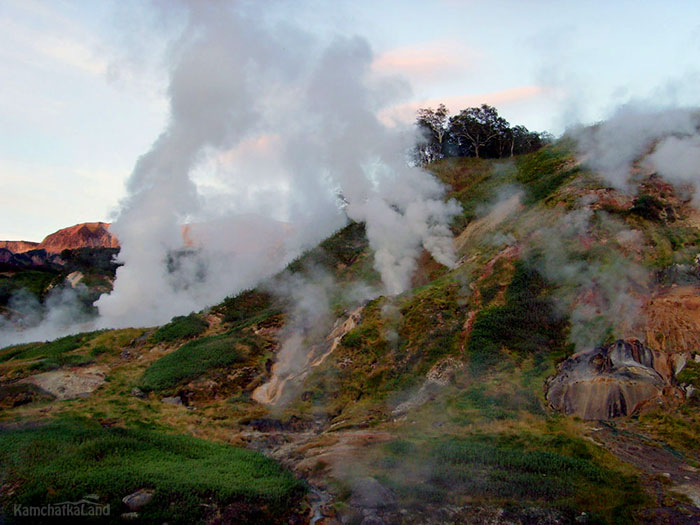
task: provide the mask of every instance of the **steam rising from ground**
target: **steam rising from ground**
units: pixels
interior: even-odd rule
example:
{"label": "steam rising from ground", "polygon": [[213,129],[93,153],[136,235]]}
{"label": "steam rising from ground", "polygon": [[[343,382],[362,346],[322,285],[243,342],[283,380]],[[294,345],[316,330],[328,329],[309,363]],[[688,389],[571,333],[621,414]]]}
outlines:
{"label": "steam rising from ground", "polygon": [[31,293],[21,290],[12,297],[8,305],[10,313],[8,318],[0,317],[0,348],[15,343],[53,339],[71,333],[90,330],[93,326],[90,315],[81,299],[81,295],[87,295],[87,287],[81,283],[74,288],[66,286],[56,287],[50,290],[43,304]]}
{"label": "steam rising from ground", "polygon": [[630,190],[634,185],[630,178],[632,165],[637,161],[641,161],[676,185],[690,185],[695,193],[695,203],[698,204],[698,170],[700,158],[700,112],[696,109],[651,109],[647,106],[633,104],[620,107],[611,118],[595,126],[573,130],[570,134],[577,140],[585,161],[594,169],[602,174],[611,185],[619,189]]}
{"label": "steam rising from ground", "polygon": [[[160,324],[174,315],[197,310],[278,271],[300,248],[317,242],[345,223],[337,195],[343,195],[347,217],[366,223],[370,245],[376,251],[375,262],[389,294],[396,294],[407,288],[422,246],[443,264],[453,265],[455,261],[448,224],[459,206],[443,201],[443,187],[424,171],[406,165],[406,152],[413,138],[382,125],[377,118],[378,111],[407,89],[400,81],[370,75],[372,55],[367,43],[360,38],[338,39],[325,47],[297,29],[269,27],[254,14],[205,2],[183,3],[188,15],[188,26],[171,51],[172,67],[169,89],[171,116],[169,124],[147,153],[140,158],[128,183],[129,194],[112,229],[120,241],[123,267],[119,268],[113,292],[97,301],[103,327]],[[226,232],[242,210],[224,206],[195,176],[204,159],[230,158],[229,172],[203,175],[214,180],[219,194],[236,194],[241,183],[264,188],[266,208],[251,206],[261,195],[246,199],[261,221],[283,220],[285,236],[259,238],[259,245],[246,256],[237,239],[228,239]],[[183,247],[180,225],[194,220],[211,225],[213,218],[218,226],[213,233],[200,235],[194,240],[199,249],[190,255],[177,254]],[[254,170],[256,165],[246,165],[246,148],[262,142],[265,155],[278,159],[272,172]]]}
{"label": "steam rising from ground", "polygon": [[590,201],[581,203],[582,207],[568,213],[556,221],[553,226],[539,229],[532,241],[531,247],[536,255],[535,266],[547,280],[558,286],[552,293],[562,315],[568,315],[571,323],[569,339],[579,351],[592,348],[602,343],[608,336],[625,337],[630,336],[638,318],[643,301],[642,297],[649,284],[649,271],[611,248],[606,249],[605,256],[588,252],[585,246],[589,243],[597,245],[601,242],[594,239],[596,229],[602,230],[622,244],[640,233],[630,230],[603,211],[593,212]]}

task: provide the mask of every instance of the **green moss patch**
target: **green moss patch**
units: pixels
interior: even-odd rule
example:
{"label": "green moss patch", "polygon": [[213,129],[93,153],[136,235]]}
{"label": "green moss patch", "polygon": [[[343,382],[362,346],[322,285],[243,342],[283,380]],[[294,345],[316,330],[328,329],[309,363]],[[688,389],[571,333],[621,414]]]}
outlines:
{"label": "green moss patch", "polygon": [[66,336],[47,343],[31,343],[23,345],[16,345],[0,350],[0,363],[12,359],[17,360],[35,358],[35,359],[50,358],[56,358],[63,354],[80,348],[87,345],[90,341],[99,335],[102,331],[94,331]]}
{"label": "green moss patch", "polygon": [[258,342],[254,338],[229,333],[221,335],[201,338],[188,342],[173,352],[156,361],[147,368],[141,380],[140,385],[144,390],[163,390],[196,378],[213,368],[224,367],[247,359],[251,348],[257,346]]}
{"label": "green moss patch", "polygon": [[119,522],[121,513],[129,511],[121,501],[123,497],[141,488],[154,490],[153,499],[139,512],[141,523],[193,523],[202,519],[205,511],[203,503],[223,505],[238,502],[260,506],[263,519],[268,511],[281,512],[296,504],[304,490],[300,482],[274,462],[255,452],[186,436],[166,435],[151,431],[119,428],[108,428],[67,419],[36,427],[5,431],[0,442],[0,459],[3,483],[11,482],[15,490],[2,498],[9,516],[13,504],[36,505],[79,500],[89,494],[97,494],[100,504],[110,504],[110,521]]}
{"label": "green moss patch", "polygon": [[150,340],[155,343],[170,342],[192,338],[202,334],[208,327],[207,321],[199,315],[194,312],[186,316],[182,316],[174,317],[171,322],[161,327],[150,336]]}

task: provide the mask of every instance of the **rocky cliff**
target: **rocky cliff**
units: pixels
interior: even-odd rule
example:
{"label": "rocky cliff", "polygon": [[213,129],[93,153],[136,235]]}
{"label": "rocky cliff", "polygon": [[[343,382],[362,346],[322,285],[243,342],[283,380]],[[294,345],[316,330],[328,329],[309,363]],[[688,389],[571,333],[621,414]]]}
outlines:
{"label": "rocky cliff", "polygon": [[0,241],[0,247],[15,253],[24,253],[35,250],[42,250],[52,254],[57,254],[66,249],[93,248],[118,248],[119,244],[117,238],[109,232],[109,223],[100,222],[79,223],[73,226],[61,229],[47,236],[39,243],[27,241]]}
{"label": "rocky cliff", "polygon": [[22,253],[33,250],[38,249],[39,243],[35,242],[27,241],[0,241],[0,249],[7,250],[14,253]]}

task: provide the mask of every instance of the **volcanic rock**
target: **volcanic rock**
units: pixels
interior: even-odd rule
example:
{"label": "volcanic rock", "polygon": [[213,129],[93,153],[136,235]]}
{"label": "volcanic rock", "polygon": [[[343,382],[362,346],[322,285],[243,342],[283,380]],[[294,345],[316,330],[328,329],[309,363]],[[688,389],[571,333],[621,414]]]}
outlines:
{"label": "volcanic rock", "polygon": [[0,241],[0,249],[5,249],[11,252],[16,253],[21,253],[33,250],[38,248],[39,243],[35,242],[27,241]]}
{"label": "volcanic rock", "polygon": [[84,223],[61,229],[45,238],[38,247],[45,250],[50,253],[59,253],[65,249],[92,248],[115,248],[119,247],[117,239],[108,231],[110,224],[101,222],[96,222],[92,223]]}
{"label": "volcanic rock", "polygon": [[123,498],[122,501],[129,509],[131,511],[136,511],[140,510],[149,503],[153,496],[154,492],[153,490],[145,489],[139,489],[139,490]]}
{"label": "volcanic rock", "polygon": [[630,415],[643,406],[654,400],[663,401],[677,399],[682,396],[675,384],[674,372],[676,356],[648,348],[636,340],[619,340],[612,344],[576,354],[567,359],[559,368],[558,374],[548,382],[547,400],[553,408],[587,420],[606,420]]}
{"label": "volcanic rock", "polygon": [[19,254],[37,250],[43,250],[48,254],[58,254],[67,249],[92,248],[119,248],[118,239],[109,232],[110,223],[98,222],[88,222],[61,229],[45,237],[41,243],[25,241],[0,241],[0,248],[5,249],[15,254]]}

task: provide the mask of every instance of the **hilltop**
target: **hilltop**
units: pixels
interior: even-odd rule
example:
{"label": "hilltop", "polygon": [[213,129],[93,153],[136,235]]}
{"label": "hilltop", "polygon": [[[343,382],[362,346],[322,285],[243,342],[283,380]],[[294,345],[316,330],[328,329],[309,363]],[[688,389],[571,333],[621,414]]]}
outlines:
{"label": "hilltop", "polygon": [[[380,284],[363,224],[351,223],[289,265],[282,274],[215,306],[149,329],[106,330],[0,349],[2,423],[8,437],[0,447],[4,503],[76,500],[91,490],[120,513],[137,512],[145,522],[227,522],[248,521],[375,523],[603,523],[626,522],[691,523],[700,511],[700,420],[698,416],[700,305],[700,216],[687,196],[641,164],[635,166],[636,191],[630,193],[610,186],[576,157],[572,144],[563,140],[533,152],[505,159],[447,158],[428,165],[463,208],[452,224],[458,261],[453,269],[443,266],[423,252],[408,291],[392,298],[376,293]],[[94,472],[75,487],[52,456],[52,445],[75,458],[72,469]],[[135,511],[120,499],[139,490],[152,491],[150,501]],[[31,445],[37,453],[17,460],[17,449]]]}
{"label": "hilltop", "polygon": [[109,231],[110,223],[98,222],[88,222],[61,229],[47,236],[39,243],[27,241],[0,241],[0,248],[6,249],[14,253],[23,253],[34,250],[43,250],[51,254],[59,254],[64,250],[71,250],[83,248],[118,248],[119,244],[116,238]]}

